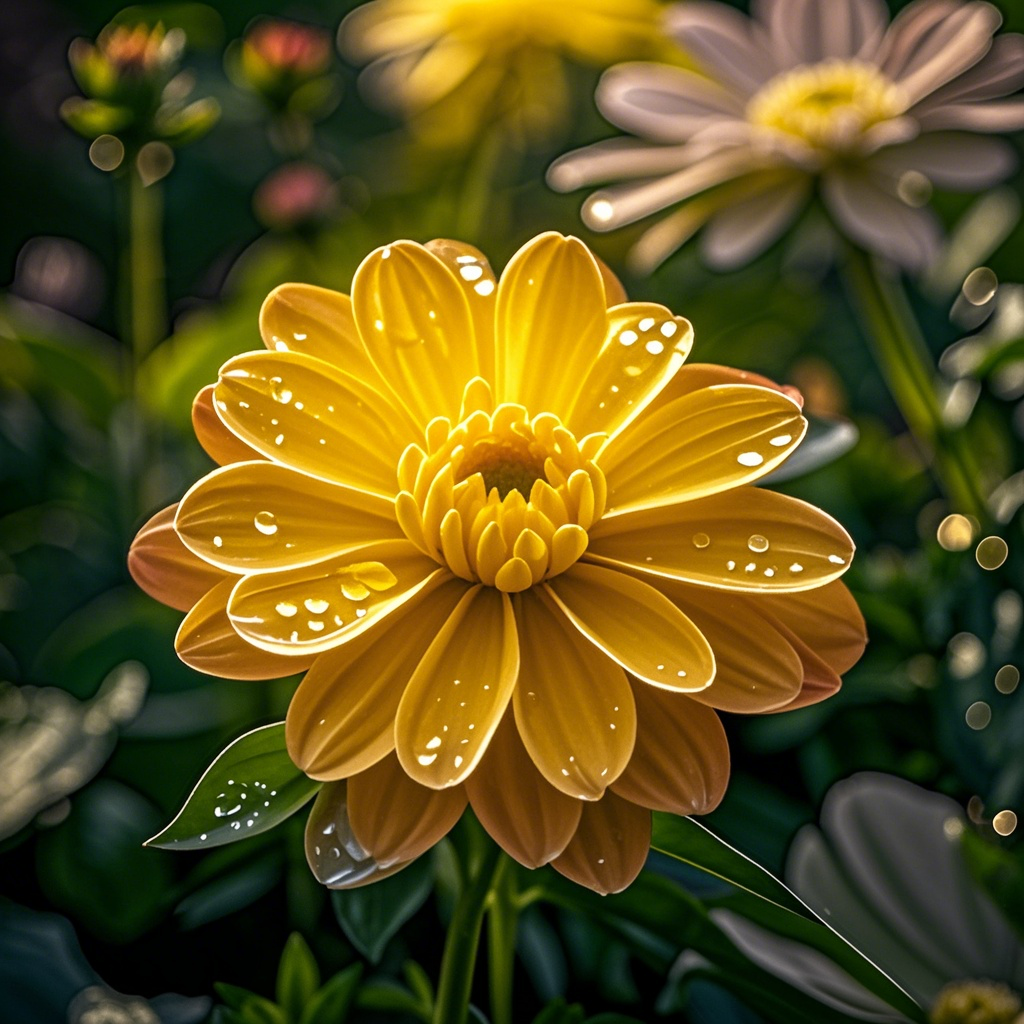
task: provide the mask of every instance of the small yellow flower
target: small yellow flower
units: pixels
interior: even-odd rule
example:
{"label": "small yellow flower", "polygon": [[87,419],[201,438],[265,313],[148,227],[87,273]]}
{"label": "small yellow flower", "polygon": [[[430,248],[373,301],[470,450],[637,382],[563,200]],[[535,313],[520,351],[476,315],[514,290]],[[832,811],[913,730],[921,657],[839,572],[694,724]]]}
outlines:
{"label": "small yellow flower", "polygon": [[864,648],[863,621],[839,577],[852,559],[853,543],[839,524],[811,505],[752,485],[793,452],[807,426],[793,397],[735,370],[683,365],[693,341],[690,323],[657,304],[626,301],[620,285],[579,240],[550,233],[534,238],[513,257],[499,281],[481,252],[457,241],[396,242],[367,256],[354,277],[351,297],[311,286],[285,284],[269,296],[260,315],[266,351],[234,357],[195,402],[194,419],[200,442],[220,465],[142,529],[130,555],[133,575],[151,595],[188,612],[177,637],[178,655],[200,671],[238,678],[270,678],[309,668],[288,709],[287,737],[290,756],[312,777],[328,781],[309,826],[335,836],[343,824],[381,873],[406,863],[442,837],[469,804],[498,843],[527,866],[546,863],[600,892],[621,889],[640,871],[649,846],[651,808],[686,814],[707,812],[719,802],[728,778],[728,746],[714,709],[757,713],[801,706],[830,695]]}
{"label": "small yellow flower", "polygon": [[488,124],[501,123],[503,131],[530,139],[544,136],[565,122],[571,97],[561,64],[562,57],[601,68],[617,60],[651,57],[668,48],[657,32],[660,7],[656,0],[489,0],[375,0],[357,7],[342,23],[339,39],[342,50],[356,64],[370,63],[359,82],[372,102],[412,121],[419,133],[435,143],[463,143]]}

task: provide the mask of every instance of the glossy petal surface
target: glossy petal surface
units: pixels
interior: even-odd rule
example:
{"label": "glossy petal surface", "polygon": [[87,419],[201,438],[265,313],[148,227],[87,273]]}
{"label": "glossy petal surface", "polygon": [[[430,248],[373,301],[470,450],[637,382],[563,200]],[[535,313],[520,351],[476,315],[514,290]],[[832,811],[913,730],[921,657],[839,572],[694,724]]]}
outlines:
{"label": "glossy petal surface", "polygon": [[214,405],[214,397],[215,385],[210,384],[203,388],[197,395],[193,403],[191,416],[193,428],[197,439],[204,450],[220,466],[235,462],[252,460],[260,457],[259,453],[242,441],[226,427],[217,414]]}

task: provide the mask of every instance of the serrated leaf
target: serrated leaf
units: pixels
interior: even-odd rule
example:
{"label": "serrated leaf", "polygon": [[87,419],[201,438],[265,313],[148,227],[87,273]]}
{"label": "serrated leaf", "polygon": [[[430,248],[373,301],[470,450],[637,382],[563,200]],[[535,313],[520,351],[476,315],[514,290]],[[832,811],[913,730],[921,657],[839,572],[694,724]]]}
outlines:
{"label": "serrated leaf", "polygon": [[290,760],[285,747],[284,726],[283,722],[255,729],[231,743],[213,762],[198,782],[179,813],[169,825],[144,845],[166,849],[193,850],[218,846],[269,830],[298,810],[316,793],[322,784],[308,778]]}
{"label": "serrated leaf", "polygon": [[300,933],[296,932],[290,935],[286,943],[279,965],[276,987],[276,999],[291,1024],[299,1024],[304,1008],[320,986],[320,976],[316,960]]}
{"label": "serrated leaf", "polygon": [[312,998],[302,1014],[300,1024],[344,1024],[356,995],[363,968],[359,962],[332,977]]}
{"label": "serrated leaf", "polygon": [[422,857],[397,874],[360,888],[332,892],[332,901],[337,919],[347,937],[358,950],[374,963],[378,962],[388,942],[424,903],[432,888],[433,876],[431,857]]}

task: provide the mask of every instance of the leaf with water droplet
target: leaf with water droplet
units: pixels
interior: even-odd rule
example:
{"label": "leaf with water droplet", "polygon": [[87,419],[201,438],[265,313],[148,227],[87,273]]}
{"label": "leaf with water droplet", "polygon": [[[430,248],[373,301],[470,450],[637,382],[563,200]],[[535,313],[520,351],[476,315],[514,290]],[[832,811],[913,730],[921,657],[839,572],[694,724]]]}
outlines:
{"label": "leaf with water droplet", "polygon": [[285,748],[285,725],[281,722],[255,729],[234,741],[219,754],[198,782],[179,813],[169,825],[144,845],[167,849],[200,849],[222,845],[269,830],[294,813],[316,793],[322,784],[307,777],[291,761]]}

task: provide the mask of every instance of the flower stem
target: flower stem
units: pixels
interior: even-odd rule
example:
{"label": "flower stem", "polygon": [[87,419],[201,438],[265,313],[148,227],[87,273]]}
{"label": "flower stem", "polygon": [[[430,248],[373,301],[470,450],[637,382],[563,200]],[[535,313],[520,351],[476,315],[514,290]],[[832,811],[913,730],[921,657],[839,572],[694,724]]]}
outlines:
{"label": "flower stem", "polygon": [[467,863],[465,883],[457,902],[446,940],[433,1019],[434,1024],[465,1024],[468,1014],[474,970],[482,926],[489,895],[502,859],[501,850],[491,841],[472,851]]}
{"label": "flower stem", "polygon": [[876,361],[911,432],[932,454],[934,471],[940,485],[957,511],[975,516],[984,527],[990,517],[980,484],[982,473],[962,431],[949,426],[944,419],[931,358],[906,299],[896,279],[882,271],[877,261],[861,250],[850,248],[847,253],[845,267],[847,283],[863,319]]}
{"label": "flower stem", "polygon": [[512,1001],[515,948],[519,909],[516,897],[514,866],[507,857],[502,857],[497,869],[492,887],[488,915],[488,940],[491,1011],[492,1024],[513,1024]]}

